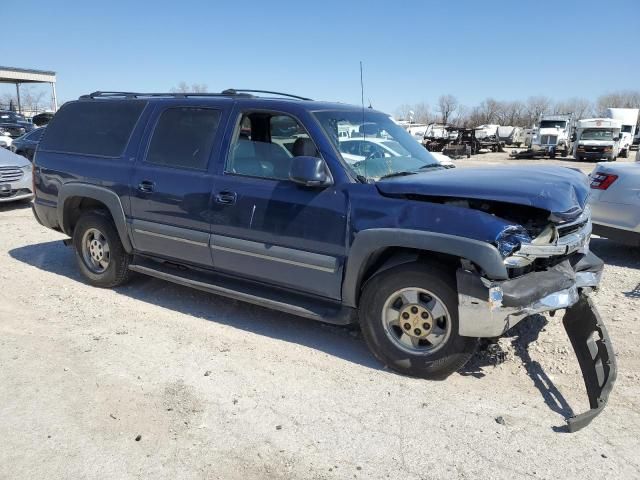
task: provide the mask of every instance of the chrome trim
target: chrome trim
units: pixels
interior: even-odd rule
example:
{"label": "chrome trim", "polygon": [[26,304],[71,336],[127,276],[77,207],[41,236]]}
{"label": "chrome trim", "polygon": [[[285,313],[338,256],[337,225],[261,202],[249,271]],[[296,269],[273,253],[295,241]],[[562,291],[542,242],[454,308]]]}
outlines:
{"label": "chrome trim", "polygon": [[[591,211],[588,205],[579,217],[573,221],[555,225],[556,234],[554,242],[547,244],[538,244],[530,243],[522,244],[519,250],[505,260],[505,263],[514,257],[534,258],[546,258],[561,255],[567,255],[582,249],[588,248],[590,237],[592,232]],[[559,230],[566,229],[584,222],[584,226],[576,231],[564,236],[559,236]],[[519,264],[515,260],[511,263]]]}
{"label": "chrome trim", "polygon": [[185,243],[199,246],[208,247],[208,243],[199,242],[191,240],[173,236],[163,234],[141,229],[134,228],[134,232],[142,234],[156,237],[171,240]]}
{"label": "chrome trim", "polygon": [[242,255],[251,256],[251,257],[274,261],[297,266],[321,271],[329,273],[336,273],[336,268],[329,268],[291,260],[281,258],[257,253],[220,246],[215,244],[210,247],[215,250],[219,250]]}

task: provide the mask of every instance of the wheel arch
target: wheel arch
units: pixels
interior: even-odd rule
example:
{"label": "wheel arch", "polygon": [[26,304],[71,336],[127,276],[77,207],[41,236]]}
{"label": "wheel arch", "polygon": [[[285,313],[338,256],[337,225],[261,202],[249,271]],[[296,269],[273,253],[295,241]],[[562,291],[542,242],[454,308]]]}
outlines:
{"label": "wheel arch", "polygon": [[402,264],[427,260],[434,260],[441,264],[451,265],[465,259],[476,265],[492,279],[507,279],[508,275],[501,256],[495,247],[485,242],[452,235],[403,229],[373,229],[363,231],[358,233],[351,247],[345,270],[342,292],[343,304],[352,307],[357,307],[362,287],[367,280],[376,274]]}
{"label": "wheel arch", "polygon": [[58,222],[62,229],[67,235],[72,236],[74,227],[82,212],[89,210],[103,210],[109,213],[114,223],[123,246],[127,253],[132,253],[133,249],[128,233],[125,214],[119,196],[114,192],[101,186],[77,183],[68,183],[61,188],[58,198]]}

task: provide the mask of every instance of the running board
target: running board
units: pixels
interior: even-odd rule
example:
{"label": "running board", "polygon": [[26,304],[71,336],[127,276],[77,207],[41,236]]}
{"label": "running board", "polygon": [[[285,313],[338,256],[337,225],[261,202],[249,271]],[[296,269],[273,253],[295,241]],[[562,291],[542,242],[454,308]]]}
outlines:
{"label": "running board", "polygon": [[355,309],[343,306],[339,303],[334,301],[318,299],[301,294],[285,291],[255,282],[243,280],[217,273],[202,271],[140,258],[136,258],[135,263],[128,266],[130,270],[174,283],[283,312],[290,314],[337,325],[347,325],[355,322]]}

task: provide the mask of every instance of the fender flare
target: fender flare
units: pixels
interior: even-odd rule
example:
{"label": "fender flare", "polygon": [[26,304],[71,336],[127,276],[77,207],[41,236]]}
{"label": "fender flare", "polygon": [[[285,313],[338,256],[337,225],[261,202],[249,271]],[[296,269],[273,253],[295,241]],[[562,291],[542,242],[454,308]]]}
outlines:
{"label": "fender flare", "polygon": [[352,307],[356,307],[367,262],[370,256],[383,249],[393,247],[407,248],[453,255],[470,261],[479,266],[489,278],[496,280],[505,280],[509,278],[501,255],[494,246],[486,242],[448,234],[393,228],[371,229],[362,231],[357,234],[351,246],[346,266],[342,290],[343,304]]}
{"label": "fender flare", "polygon": [[69,234],[69,226],[64,217],[65,205],[68,199],[72,197],[80,197],[89,198],[103,203],[109,211],[114,222],[124,249],[130,254],[133,250],[132,244],[128,235],[127,224],[125,215],[120,198],[115,192],[106,188],[94,185],[81,183],[67,183],[61,186],[58,196],[58,201],[57,214],[59,224],[64,232]]}

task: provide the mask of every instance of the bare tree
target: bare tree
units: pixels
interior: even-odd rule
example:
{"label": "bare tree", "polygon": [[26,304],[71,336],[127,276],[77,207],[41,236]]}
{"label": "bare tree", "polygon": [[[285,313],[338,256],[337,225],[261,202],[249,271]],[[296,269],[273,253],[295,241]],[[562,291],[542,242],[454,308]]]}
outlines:
{"label": "bare tree", "polygon": [[411,105],[407,104],[401,104],[396,110],[396,118],[399,120],[409,120],[409,116],[412,109]]}
{"label": "bare tree", "polygon": [[[46,93],[41,87],[37,87],[33,85],[20,85],[20,106],[22,111],[34,114],[46,110],[50,107],[50,103]],[[12,105],[17,107],[17,94],[4,93],[0,98],[0,107],[9,109]]]}
{"label": "bare tree", "polygon": [[554,107],[554,113],[562,114],[563,113],[573,113],[576,119],[586,118],[593,115],[593,106],[591,102],[586,99],[573,97],[567,100],[556,103]]}
{"label": "bare tree", "polygon": [[414,114],[413,118],[416,123],[430,123],[432,119],[430,113],[430,109],[429,104],[422,102],[415,104],[412,108]]}
{"label": "bare tree", "polygon": [[527,115],[526,120],[527,126],[533,125],[536,121],[537,122],[540,116],[549,113],[553,102],[548,97],[542,96],[532,96],[527,99],[526,107]]}
{"label": "bare tree", "polygon": [[205,93],[209,90],[206,84],[199,84],[195,83],[190,86],[185,81],[181,81],[176,87],[172,87],[170,90],[171,93]]}
{"label": "bare tree", "polygon": [[451,94],[439,96],[438,103],[438,111],[440,114],[442,123],[447,124],[451,116],[456,110],[458,107],[458,100]]}
{"label": "bare tree", "polygon": [[607,108],[640,108],[640,91],[626,90],[628,91],[620,91],[601,95],[597,100],[595,110],[596,114],[600,116],[605,116]]}

